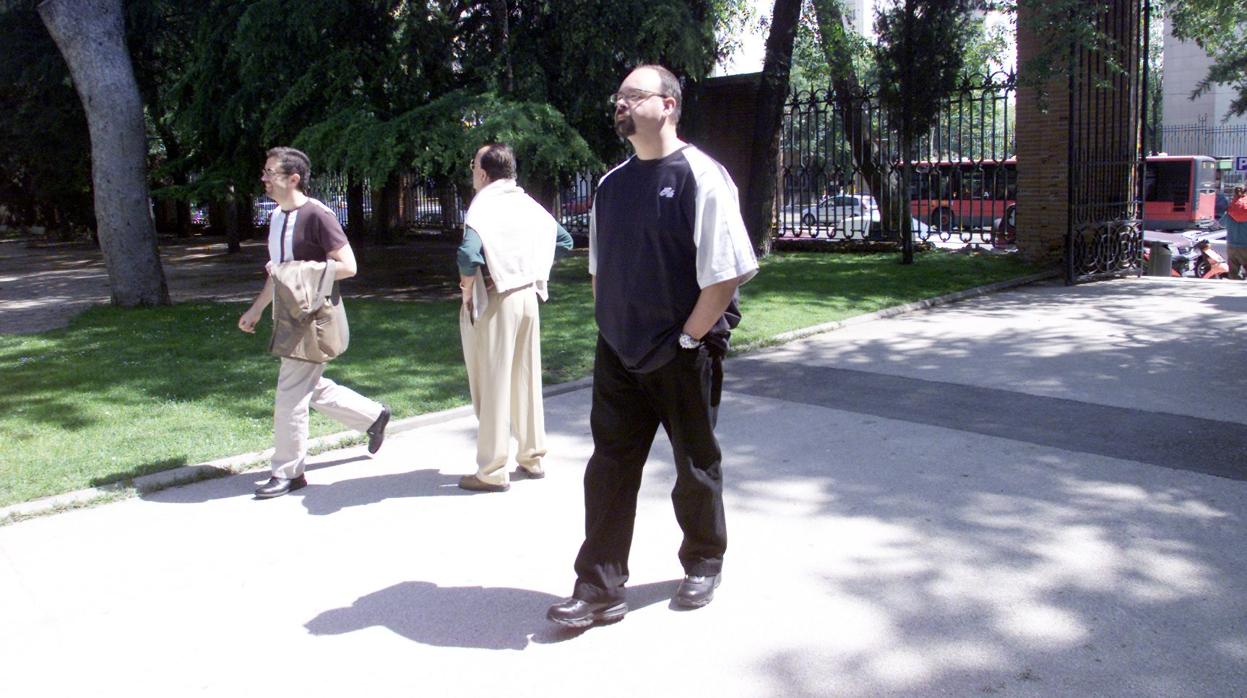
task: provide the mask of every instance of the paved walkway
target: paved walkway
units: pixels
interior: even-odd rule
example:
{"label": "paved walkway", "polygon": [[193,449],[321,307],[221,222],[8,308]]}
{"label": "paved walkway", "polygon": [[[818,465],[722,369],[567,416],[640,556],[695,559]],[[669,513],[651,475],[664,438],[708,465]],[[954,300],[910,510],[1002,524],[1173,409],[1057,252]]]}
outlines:
{"label": "paved walkway", "polygon": [[642,490],[632,559],[631,612],[621,623],[576,633],[557,630],[543,619],[545,607],[572,589],[571,562],[581,538],[581,476],[591,450],[588,389],[566,392],[546,402],[551,452],[544,481],[518,481],[507,494],[467,494],[454,485],[472,466],[474,420],[464,417],[394,435],[375,458],[358,447],[318,455],[306,489],[275,501],[254,501],[249,494],[263,475],[240,475],[0,527],[0,690],[8,695],[601,696],[1218,696],[1241,695],[1247,683],[1247,563],[1243,546],[1247,501],[1247,413],[1244,409],[1247,284],[1138,278],[1077,287],[1039,285],[845,329],[731,360],[719,431],[724,445],[730,547],[719,597],[705,609],[680,613],[667,605],[680,573],[675,554],[679,539],[668,496],[673,480],[669,445],[659,436]]}

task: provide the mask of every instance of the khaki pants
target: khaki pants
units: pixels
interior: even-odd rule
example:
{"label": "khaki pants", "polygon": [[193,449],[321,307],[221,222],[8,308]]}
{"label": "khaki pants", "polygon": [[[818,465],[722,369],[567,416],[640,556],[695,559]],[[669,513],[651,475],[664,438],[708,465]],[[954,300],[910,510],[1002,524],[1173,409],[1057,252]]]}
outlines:
{"label": "khaki pants", "polygon": [[479,422],[477,445],[477,478],[497,485],[510,482],[506,466],[512,435],[518,441],[517,462],[528,467],[539,464],[546,452],[541,373],[540,326],[537,295],[533,286],[500,294],[490,289],[488,306],[473,325],[465,308],[461,307],[460,320],[461,338],[474,410]]}
{"label": "khaki pants", "polygon": [[323,377],[324,364],[282,358],[277,383],[274,413],[274,453],[271,463],[273,476],[292,479],[303,474],[307,449],[309,406],[351,428],[362,432],[368,429],[380,415],[383,409],[382,405],[332,381]]}
{"label": "khaki pants", "polygon": [[1238,280],[1241,278],[1240,271],[1247,271],[1247,247],[1237,247],[1227,245],[1227,259],[1229,270],[1229,275],[1231,279]]}

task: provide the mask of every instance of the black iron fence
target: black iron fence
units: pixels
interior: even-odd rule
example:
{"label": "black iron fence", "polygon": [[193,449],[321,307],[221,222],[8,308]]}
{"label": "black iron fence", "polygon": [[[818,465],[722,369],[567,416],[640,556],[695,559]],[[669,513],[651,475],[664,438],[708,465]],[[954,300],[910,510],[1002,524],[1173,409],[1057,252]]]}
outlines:
{"label": "black iron fence", "polygon": [[[1146,120],[1142,86],[1146,84],[1147,2],[1111,4],[1095,18],[1096,29],[1119,40],[1110,47],[1095,52],[1085,47],[1074,48],[1069,76],[1069,122],[1068,185],[1069,219],[1065,245],[1065,276],[1067,284],[1142,272],[1143,228],[1142,125]],[[1125,71],[1114,69],[1114,65],[1128,67]]]}
{"label": "black iron fence", "polygon": [[[453,185],[440,185],[434,180],[412,172],[398,177],[397,210],[392,213],[398,225],[420,230],[451,232],[461,230],[470,196],[466,199],[463,190]],[[581,173],[572,177],[570,183],[559,190],[556,218],[574,235],[588,235],[588,215],[599,174]],[[340,175],[330,174],[315,177],[309,187],[309,195],[322,201],[333,210],[344,228],[349,222],[347,177]],[[365,220],[374,220],[374,192],[366,179],[362,186],[362,210]],[[272,201],[263,196],[254,202],[254,217],[257,224],[266,223],[274,205]]]}
{"label": "black iron fence", "polygon": [[776,240],[898,240],[904,217],[908,217],[915,241],[1006,245],[1012,241],[1016,203],[1015,114],[1016,79],[1014,73],[995,73],[966,81],[940,105],[934,127],[912,146],[908,159],[900,152],[898,132],[883,113],[873,91],[846,97],[827,89],[793,93],[786,104],[781,143],[781,157],[773,233]]}

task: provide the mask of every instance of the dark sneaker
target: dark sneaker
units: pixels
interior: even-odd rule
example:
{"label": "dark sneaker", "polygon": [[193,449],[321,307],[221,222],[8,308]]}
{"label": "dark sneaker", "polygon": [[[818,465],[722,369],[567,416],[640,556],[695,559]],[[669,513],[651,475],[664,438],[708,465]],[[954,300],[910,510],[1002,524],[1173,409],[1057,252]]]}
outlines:
{"label": "dark sneaker", "polygon": [[609,601],[593,603],[573,597],[553,605],[548,609],[547,617],[550,621],[569,628],[584,628],[596,623],[612,623],[621,620],[628,611],[627,602],[619,601]]}
{"label": "dark sneaker", "polygon": [[704,576],[686,575],[681,582],[673,599],[676,605],[687,608],[699,608],[708,604],[713,600],[715,589],[720,585],[721,575]]}

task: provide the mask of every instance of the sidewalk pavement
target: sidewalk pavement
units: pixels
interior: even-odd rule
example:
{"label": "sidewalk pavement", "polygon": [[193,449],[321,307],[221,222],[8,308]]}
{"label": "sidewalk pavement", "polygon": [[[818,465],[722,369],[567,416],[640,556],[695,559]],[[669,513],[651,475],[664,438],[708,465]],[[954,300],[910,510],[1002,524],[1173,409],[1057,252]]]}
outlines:
{"label": "sidewalk pavement", "polygon": [[318,455],[306,489],[269,502],[250,498],[263,474],[238,475],[0,527],[0,690],[14,696],[331,696],[831,696],[926,695],[1239,696],[1247,685],[1247,572],[1242,531],[1247,513],[1247,413],[1244,409],[1247,284],[1144,278],[1072,287],[1042,284],[844,329],[731,359],[718,429],[724,449],[730,543],[722,585],[712,605],[689,613],[668,607],[679,577],[679,534],[668,499],[674,476],[666,437],[657,438],[640,496],[627,617],[618,624],[570,633],[546,623],[545,608],[572,590],[571,563],[582,537],[582,473],[592,446],[588,427],[589,389],[548,398],[549,476],[542,481],[517,480],[506,494],[469,494],[454,485],[473,465],[475,420],[466,416],[393,435],[374,458],[357,446]]}

